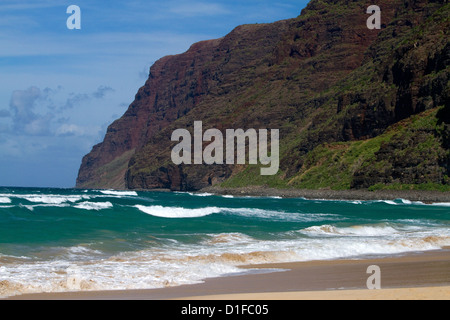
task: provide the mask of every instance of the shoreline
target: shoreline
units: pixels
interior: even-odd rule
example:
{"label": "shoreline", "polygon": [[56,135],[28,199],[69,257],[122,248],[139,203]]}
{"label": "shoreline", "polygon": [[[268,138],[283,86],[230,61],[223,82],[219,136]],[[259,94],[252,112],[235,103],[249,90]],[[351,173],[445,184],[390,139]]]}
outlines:
{"label": "shoreline", "polygon": [[261,197],[301,198],[312,200],[320,199],[333,200],[390,200],[403,199],[413,201],[421,201],[425,203],[450,202],[450,192],[432,191],[408,190],[379,190],[375,191],[361,190],[320,190],[298,189],[284,189],[268,188],[260,186],[248,186],[250,187],[232,188],[208,187],[200,190],[199,193],[210,193],[218,195],[248,196]]}
{"label": "shoreline", "polygon": [[[378,258],[363,258],[356,260],[346,259],[253,265],[242,267],[244,269],[280,269],[284,270],[267,273],[249,273],[238,275],[230,275],[217,278],[206,279],[203,283],[158,289],[111,291],[92,291],[80,292],[28,294],[6,298],[6,300],[323,300],[365,300],[375,299],[392,300],[397,299],[438,300],[450,300],[450,248],[446,247],[440,250],[408,253]],[[371,276],[367,272],[367,268],[372,265],[378,265],[381,270],[381,290],[367,290],[367,279]]]}

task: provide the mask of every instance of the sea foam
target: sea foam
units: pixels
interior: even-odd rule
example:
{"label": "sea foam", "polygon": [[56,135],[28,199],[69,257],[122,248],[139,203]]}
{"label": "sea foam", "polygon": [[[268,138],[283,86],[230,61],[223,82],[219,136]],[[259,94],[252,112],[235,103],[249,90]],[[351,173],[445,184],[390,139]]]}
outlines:
{"label": "sea foam", "polygon": [[[448,226],[448,203],[426,205],[403,199],[396,199],[391,206],[382,201],[341,201],[329,202],[292,199],[271,201],[238,197],[227,199],[203,196],[195,197],[180,195],[142,193],[134,199],[135,191],[83,191],[51,193],[41,189],[35,192],[18,190],[23,193],[0,193],[0,216],[6,223],[0,224],[0,235],[18,235],[16,242],[2,243],[0,255],[0,296],[39,292],[58,292],[76,290],[113,290],[158,288],[200,282],[207,278],[242,272],[239,266],[254,264],[346,258],[355,259],[365,256],[397,254],[407,252],[439,249],[450,245],[450,232]],[[40,242],[47,224],[51,220],[51,227],[60,225],[55,235],[61,236],[61,241],[49,241],[51,247]],[[24,246],[20,235],[27,230],[38,230],[37,241]],[[82,217],[85,229],[70,228],[74,220]],[[97,215],[84,210],[106,210]],[[6,256],[6,252],[14,252],[18,257]],[[20,209],[36,210],[35,215]],[[170,221],[151,217],[176,218]],[[181,218],[197,218],[188,223]],[[11,210],[3,207],[12,206]],[[111,220],[118,223],[109,224]],[[16,226],[17,230],[9,229]]]}
{"label": "sea foam", "polygon": [[431,205],[435,206],[439,206],[450,207],[450,202],[445,202],[447,203],[434,203]]}
{"label": "sea foam", "polygon": [[95,210],[97,211],[112,208],[113,206],[114,205],[110,202],[84,202],[80,203],[75,206],[74,207],[78,209],[91,210]]}
{"label": "sea foam", "polygon": [[226,213],[244,217],[264,219],[269,219],[274,221],[307,222],[331,220],[335,221],[338,220],[343,220],[344,218],[336,214],[316,213],[310,213],[292,212],[262,209],[256,208],[222,208],[223,212]]}
{"label": "sea foam", "polygon": [[337,227],[330,225],[323,225],[319,226],[314,226],[307,228],[301,231],[310,235],[317,235],[324,236],[322,235],[337,236],[353,236],[376,237],[383,236],[394,235],[399,233],[399,231],[392,227],[387,225],[370,226],[366,225],[359,225],[348,227]]}
{"label": "sea foam", "polygon": [[70,195],[72,196],[52,195],[20,195],[22,196],[18,196],[30,202],[36,203],[51,204],[60,204],[68,202],[73,203],[74,203],[83,199],[87,199],[90,198],[86,196]]}
{"label": "sea foam", "polygon": [[138,195],[137,192],[133,191],[124,191],[106,190],[100,190],[101,193],[105,195],[120,196],[136,196]]}
{"label": "sea foam", "polygon": [[192,196],[203,197],[213,196],[215,194],[207,193],[196,193],[188,192],[188,194]]}
{"label": "sea foam", "polygon": [[202,217],[210,215],[221,212],[221,209],[216,207],[210,207],[195,209],[190,209],[178,207],[149,206],[136,205],[135,207],[141,211],[147,214],[158,217],[165,218],[193,218]]}
{"label": "sea foam", "polygon": [[8,204],[12,202],[10,198],[6,197],[0,197],[0,203],[3,204]]}

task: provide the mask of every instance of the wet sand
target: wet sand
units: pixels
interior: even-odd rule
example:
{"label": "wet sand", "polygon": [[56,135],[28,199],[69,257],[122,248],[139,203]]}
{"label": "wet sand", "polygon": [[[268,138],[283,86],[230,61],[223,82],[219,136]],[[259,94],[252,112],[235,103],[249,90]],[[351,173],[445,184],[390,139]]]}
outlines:
{"label": "wet sand", "polygon": [[[273,269],[278,269],[278,272],[229,276],[220,278],[208,279],[203,283],[162,289],[118,291],[60,293],[25,295],[9,298],[13,300],[167,300],[171,299],[206,300],[362,300],[374,300],[378,299],[387,300],[450,300],[450,247],[442,250],[407,254],[399,256],[353,260],[316,261],[250,266],[246,268]],[[378,265],[381,270],[381,290],[367,290],[367,279],[372,275],[367,273],[367,268],[372,265]]]}

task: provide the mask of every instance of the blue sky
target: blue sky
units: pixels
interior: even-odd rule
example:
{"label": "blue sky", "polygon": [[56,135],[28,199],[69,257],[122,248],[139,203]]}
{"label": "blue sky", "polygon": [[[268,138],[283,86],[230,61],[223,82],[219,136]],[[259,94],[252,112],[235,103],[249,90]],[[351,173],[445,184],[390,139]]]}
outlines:
{"label": "blue sky", "polygon": [[[249,23],[265,23],[298,16],[308,1],[304,0],[269,1],[263,0],[230,1],[220,0],[117,1],[79,0],[61,1],[51,0],[1,0],[0,8],[0,186],[49,187],[69,188],[74,186],[79,167],[83,156],[91,150],[92,146],[102,141],[108,125],[123,114],[148,76],[149,67],[157,60],[165,55],[185,52],[194,42],[222,37],[239,25]],[[81,30],[69,30],[65,24],[69,16],[66,12],[69,5],[78,5],[81,10]]]}

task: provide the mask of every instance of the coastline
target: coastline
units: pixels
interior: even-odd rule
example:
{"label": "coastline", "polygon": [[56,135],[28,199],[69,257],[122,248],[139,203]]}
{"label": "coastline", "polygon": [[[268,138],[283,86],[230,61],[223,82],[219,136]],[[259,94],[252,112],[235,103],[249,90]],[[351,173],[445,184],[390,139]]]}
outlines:
{"label": "coastline", "polygon": [[379,190],[375,191],[361,190],[337,190],[325,189],[321,190],[299,189],[284,189],[268,188],[261,186],[247,186],[249,187],[233,188],[209,187],[201,190],[200,193],[210,193],[220,195],[247,196],[260,197],[302,198],[309,199],[342,200],[387,200],[404,199],[412,201],[420,201],[426,203],[450,202],[450,192],[431,191],[411,190]]}
{"label": "coastline", "polygon": [[[204,283],[159,289],[89,292],[51,293],[33,294],[11,297],[6,300],[370,300],[374,299],[391,300],[450,300],[450,247],[439,250],[411,253],[400,255],[377,258],[363,258],[355,260],[347,259],[254,265],[243,267],[254,269],[281,269],[270,273],[255,273],[225,276],[218,278],[206,279]],[[372,265],[378,265],[381,270],[381,290],[368,290],[366,284],[368,277],[367,268]]]}

